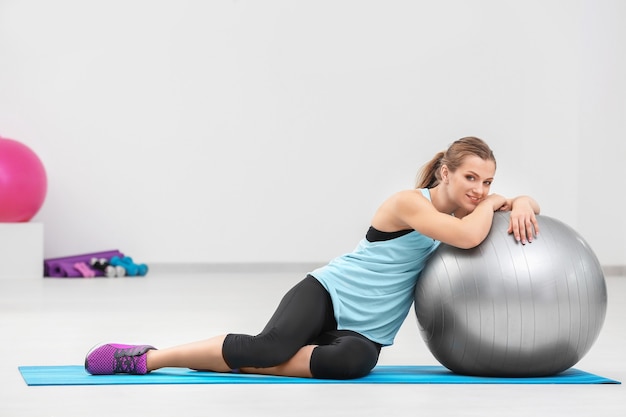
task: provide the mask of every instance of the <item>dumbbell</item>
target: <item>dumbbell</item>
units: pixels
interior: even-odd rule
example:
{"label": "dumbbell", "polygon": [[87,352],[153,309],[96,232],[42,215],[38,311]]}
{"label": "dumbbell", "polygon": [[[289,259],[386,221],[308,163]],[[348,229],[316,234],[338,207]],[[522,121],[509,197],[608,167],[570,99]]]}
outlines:
{"label": "dumbbell", "polygon": [[90,265],[95,269],[103,272],[105,276],[110,277],[122,277],[126,275],[126,271],[124,267],[111,265],[109,261],[105,258],[92,258],[90,261]]}
{"label": "dumbbell", "polygon": [[128,276],[143,276],[147,274],[148,270],[148,266],[145,264],[136,264],[131,257],[124,256],[124,257],[113,256],[110,260],[109,263],[114,266],[120,266],[124,268]]}

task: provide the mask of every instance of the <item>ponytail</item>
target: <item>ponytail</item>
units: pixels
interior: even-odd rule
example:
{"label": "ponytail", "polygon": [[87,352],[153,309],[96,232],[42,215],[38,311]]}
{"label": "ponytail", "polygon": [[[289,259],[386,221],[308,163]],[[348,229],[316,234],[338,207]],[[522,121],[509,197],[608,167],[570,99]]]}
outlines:
{"label": "ponytail", "polygon": [[440,175],[439,171],[441,167],[444,154],[442,150],[436,154],[429,162],[422,167],[418,174],[415,188],[425,188],[429,189],[435,187],[439,183],[440,179]]}

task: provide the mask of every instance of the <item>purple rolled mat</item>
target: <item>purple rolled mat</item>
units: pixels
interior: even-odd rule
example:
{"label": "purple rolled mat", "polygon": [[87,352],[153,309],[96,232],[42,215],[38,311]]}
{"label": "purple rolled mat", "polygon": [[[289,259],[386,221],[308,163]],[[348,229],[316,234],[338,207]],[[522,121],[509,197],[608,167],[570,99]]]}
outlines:
{"label": "purple rolled mat", "polygon": [[[118,250],[112,250],[100,252],[90,253],[66,257],[52,258],[44,260],[44,276],[49,277],[82,277],[82,274],[74,267],[74,263],[83,262],[89,265],[92,258],[96,258],[99,259],[104,258],[108,260],[115,256],[122,258],[124,255]],[[95,270],[96,276],[102,276],[105,274],[101,271]]]}

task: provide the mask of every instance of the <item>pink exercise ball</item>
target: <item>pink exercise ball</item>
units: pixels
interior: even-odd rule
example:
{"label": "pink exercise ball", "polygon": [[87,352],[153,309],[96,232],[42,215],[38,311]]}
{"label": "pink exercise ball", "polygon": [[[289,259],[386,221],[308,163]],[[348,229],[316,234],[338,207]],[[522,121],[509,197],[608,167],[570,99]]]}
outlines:
{"label": "pink exercise ball", "polygon": [[33,218],[42,206],[47,192],[47,177],[43,164],[36,154],[27,146],[15,140],[0,137],[0,222],[27,222]]}

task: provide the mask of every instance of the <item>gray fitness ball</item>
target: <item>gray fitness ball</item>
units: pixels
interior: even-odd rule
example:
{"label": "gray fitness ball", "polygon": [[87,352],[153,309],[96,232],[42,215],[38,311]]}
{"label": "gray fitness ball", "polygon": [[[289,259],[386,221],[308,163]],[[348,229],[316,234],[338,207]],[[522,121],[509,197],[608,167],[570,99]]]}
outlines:
{"label": "gray fitness ball", "polygon": [[542,215],[537,217],[541,234],[532,242],[522,246],[508,233],[509,213],[496,212],[488,238],[476,248],[465,250],[442,244],[432,256],[418,280],[415,293],[415,310],[421,334],[429,349],[439,362],[455,373],[468,375],[506,377],[530,377],[554,375],[571,367],[587,353],[597,338],[604,322],[607,304],[607,293],[603,272],[596,256],[581,236],[569,226],[555,219]]}

